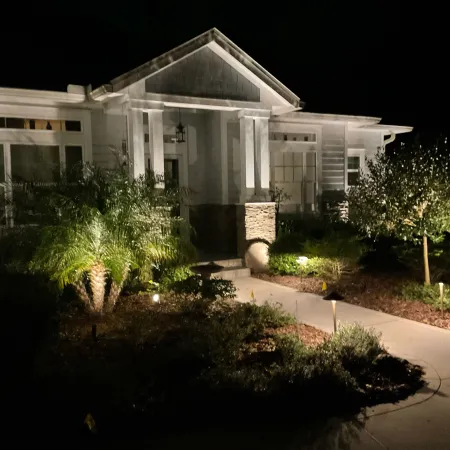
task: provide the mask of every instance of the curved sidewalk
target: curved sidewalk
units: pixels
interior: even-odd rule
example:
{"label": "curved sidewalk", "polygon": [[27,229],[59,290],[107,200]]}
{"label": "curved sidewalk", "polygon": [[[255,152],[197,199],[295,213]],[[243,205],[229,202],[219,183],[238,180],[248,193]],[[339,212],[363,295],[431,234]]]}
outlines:
{"label": "curved sidewalk", "polygon": [[[450,428],[448,416],[450,412],[450,348],[450,331],[431,326],[342,302],[337,302],[337,318],[340,323],[349,323],[358,322],[381,333],[384,344],[391,353],[425,367],[428,386],[409,399],[394,405],[381,405],[367,411],[368,419],[365,425],[365,432],[360,434],[360,441],[352,443],[352,449],[439,449],[450,448]],[[239,301],[252,301],[252,295],[257,303],[271,302],[281,304],[284,310],[296,316],[299,321],[330,332],[333,328],[331,303],[314,294],[300,293],[291,288],[249,277],[235,279]]]}

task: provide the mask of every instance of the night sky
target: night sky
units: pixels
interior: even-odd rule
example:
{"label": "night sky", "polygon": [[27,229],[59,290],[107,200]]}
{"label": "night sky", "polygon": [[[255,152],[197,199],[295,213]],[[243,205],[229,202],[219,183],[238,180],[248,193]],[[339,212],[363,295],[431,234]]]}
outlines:
{"label": "night sky", "polygon": [[203,8],[190,1],[184,2],[129,0],[118,3],[91,0],[74,2],[33,2],[33,8],[19,1],[16,10],[3,14],[0,30],[0,86],[44,89],[65,90],[68,84],[92,84],[94,88],[215,26],[306,102],[306,111],[381,116],[385,123],[412,125],[420,129],[447,130],[450,76],[447,69],[450,41],[445,12],[430,2],[420,2],[421,9],[414,9],[409,2],[362,1],[358,2],[321,1],[295,2],[296,8],[283,5],[288,2],[215,2]]}

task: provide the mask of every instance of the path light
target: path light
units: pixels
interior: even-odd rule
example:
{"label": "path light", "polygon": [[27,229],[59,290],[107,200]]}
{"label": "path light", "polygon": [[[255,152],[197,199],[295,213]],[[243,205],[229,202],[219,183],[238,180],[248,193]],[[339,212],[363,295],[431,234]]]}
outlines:
{"label": "path light", "polygon": [[331,301],[332,305],[333,315],[334,333],[336,333],[337,329],[336,309],[336,300],[333,300]]}
{"label": "path light", "polygon": [[158,293],[155,293],[152,298],[153,300],[153,302],[158,303],[160,301],[160,297]]}
{"label": "path light", "polygon": [[337,328],[336,305],[337,300],[343,300],[343,296],[334,291],[331,292],[331,293],[324,297],[322,298],[325,300],[331,301],[332,306],[333,320],[333,325],[334,331],[336,334]]}
{"label": "path light", "polygon": [[306,264],[308,260],[308,257],[304,256],[299,256],[296,260],[300,267],[300,277],[302,282],[302,270],[303,268]]}
{"label": "path light", "polygon": [[439,284],[440,293],[441,309],[441,313],[443,319],[444,317],[444,285],[441,281]]}

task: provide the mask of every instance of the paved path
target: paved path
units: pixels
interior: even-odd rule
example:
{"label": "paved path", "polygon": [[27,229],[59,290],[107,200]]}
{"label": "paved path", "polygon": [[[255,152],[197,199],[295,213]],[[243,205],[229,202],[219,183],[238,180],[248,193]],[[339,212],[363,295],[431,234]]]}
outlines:
{"label": "paved path", "polygon": [[[365,431],[360,434],[360,441],[352,442],[352,449],[450,449],[450,331],[445,330],[338,301],[337,314],[340,323],[358,322],[368,327],[372,327],[382,333],[382,340],[391,353],[424,366],[429,386],[409,399],[396,405],[381,405],[367,412],[369,416],[365,426]],[[238,291],[238,301],[251,301],[252,290],[257,303],[271,302],[280,303],[285,310],[294,315],[302,322],[331,332],[333,328],[331,303],[314,294],[299,293],[293,289],[257,279],[244,277],[234,280]]]}

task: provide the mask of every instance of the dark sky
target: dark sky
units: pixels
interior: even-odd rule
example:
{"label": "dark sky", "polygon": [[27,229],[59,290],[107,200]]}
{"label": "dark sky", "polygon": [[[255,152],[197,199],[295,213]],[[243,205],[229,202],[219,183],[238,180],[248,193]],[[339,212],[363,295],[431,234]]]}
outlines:
{"label": "dark sky", "polygon": [[77,2],[33,2],[33,8],[20,1],[15,9],[3,14],[0,30],[0,86],[64,90],[68,84],[91,84],[95,87],[141,64],[214,26],[220,30],[307,103],[305,111],[383,116],[383,122],[427,128],[447,129],[450,77],[447,70],[450,41],[444,10],[432,2],[419,2],[420,8],[414,9],[411,2],[362,0],[358,2],[342,1],[294,1],[295,7],[286,6],[286,2],[217,1],[202,8],[192,1],[183,2],[128,0],[119,3],[94,0],[88,2],[81,0]]}

